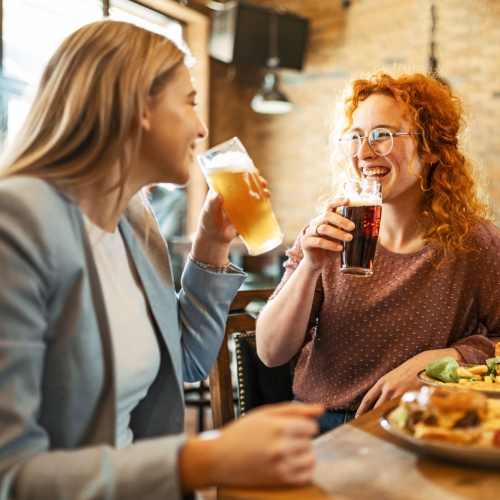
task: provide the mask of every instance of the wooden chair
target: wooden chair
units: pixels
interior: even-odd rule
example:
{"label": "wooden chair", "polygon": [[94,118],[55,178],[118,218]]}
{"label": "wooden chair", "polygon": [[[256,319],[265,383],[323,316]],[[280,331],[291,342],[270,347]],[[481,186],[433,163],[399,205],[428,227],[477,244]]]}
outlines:
{"label": "wooden chair", "polygon": [[184,390],[185,406],[189,408],[193,408],[196,410],[197,418],[197,432],[203,432],[205,429],[205,413],[210,407],[210,392],[206,379],[200,382],[190,383],[184,383]]}
{"label": "wooden chair", "polygon": [[[232,304],[226,327],[226,332],[217,361],[210,373],[209,379],[212,415],[214,428],[218,428],[235,418],[235,397],[240,416],[253,407],[263,404],[293,399],[291,387],[292,377],[289,364],[273,368],[266,367],[259,359],[256,352],[255,337],[255,330],[256,316],[246,309],[249,304],[257,300],[266,301],[272,293],[272,289],[239,290]],[[229,337],[234,336],[237,368],[237,391],[233,386],[230,367],[230,358],[228,344]]]}

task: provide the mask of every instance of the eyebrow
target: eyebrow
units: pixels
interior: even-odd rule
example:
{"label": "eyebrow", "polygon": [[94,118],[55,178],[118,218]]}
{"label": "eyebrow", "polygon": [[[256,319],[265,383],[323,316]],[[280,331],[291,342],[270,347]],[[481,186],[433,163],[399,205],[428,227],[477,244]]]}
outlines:
{"label": "eyebrow", "polygon": [[[377,125],[371,128],[370,130],[372,130],[378,128],[386,128],[390,129],[395,130],[399,129],[400,127],[392,125],[386,124],[377,124]],[[357,131],[364,132],[361,128],[357,127],[353,128],[351,128],[350,131]]]}
{"label": "eyebrow", "polygon": [[188,95],[187,97],[189,98],[193,98],[196,97],[197,93],[197,91],[196,90],[192,90]]}

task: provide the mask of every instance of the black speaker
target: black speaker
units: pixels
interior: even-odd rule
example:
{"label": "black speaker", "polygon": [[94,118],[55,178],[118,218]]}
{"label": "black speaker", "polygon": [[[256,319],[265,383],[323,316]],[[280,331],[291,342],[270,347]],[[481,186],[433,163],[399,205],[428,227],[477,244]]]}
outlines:
{"label": "black speaker", "polygon": [[210,51],[211,56],[221,61],[238,65],[258,66],[265,67],[271,54],[271,25],[274,15],[277,29],[276,45],[280,68],[287,68],[299,70],[303,69],[309,25],[308,19],[289,12],[283,12],[245,2],[235,2],[230,8],[214,13],[213,18]]}

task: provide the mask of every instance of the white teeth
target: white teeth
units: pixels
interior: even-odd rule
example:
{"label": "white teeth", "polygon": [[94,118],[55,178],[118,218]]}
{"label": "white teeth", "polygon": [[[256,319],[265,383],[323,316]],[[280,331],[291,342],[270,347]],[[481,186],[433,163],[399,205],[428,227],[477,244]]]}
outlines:
{"label": "white teeth", "polygon": [[373,176],[382,176],[386,174],[391,170],[385,167],[372,167],[370,168],[365,168],[363,169],[363,173],[366,177]]}

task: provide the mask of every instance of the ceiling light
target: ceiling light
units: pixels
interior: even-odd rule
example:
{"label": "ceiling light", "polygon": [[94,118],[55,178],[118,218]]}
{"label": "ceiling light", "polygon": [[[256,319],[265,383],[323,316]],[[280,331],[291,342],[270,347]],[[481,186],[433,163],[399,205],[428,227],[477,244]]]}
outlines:
{"label": "ceiling light", "polygon": [[266,66],[266,72],[260,89],[251,102],[251,106],[254,111],[258,113],[269,114],[282,114],[287,113],[292,110],[293,104],[279,88],[279,77],[277,71],[280,62],[278,54],[278,24],[277,13],[273,11],[270,18],[269,26],[270,32],[269,55]]}
{"label": "ceiling light", "polygon": [[271,114],[283,114],[292,110],[293,104],[279,88],[279,75],[273,70],[269,70],[265,74],[261,88],[257,94],[253,98],[251,102],[251,106],[254,111],[258,113]]}

